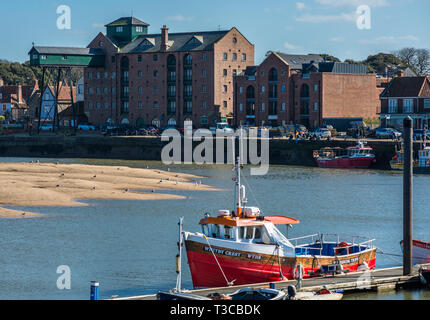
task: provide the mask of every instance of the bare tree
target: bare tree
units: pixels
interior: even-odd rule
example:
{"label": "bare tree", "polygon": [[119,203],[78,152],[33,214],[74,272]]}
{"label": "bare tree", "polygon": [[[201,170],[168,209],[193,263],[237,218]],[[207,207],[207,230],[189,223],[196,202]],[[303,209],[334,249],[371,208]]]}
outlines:
{"label": "bare tree", "polygon": [[415,69],[419,75],[425,75],[429,73],[430,73],[430,51],[427,49],[418,49],[416,53],[415,62]]}
{"label": "bare tree", "polygon": [[395,52],[394,54],[406,65],[412,67],[414,66],[415,57],[417,53],[417,49],[413,48],[408,48],[406,47]]}

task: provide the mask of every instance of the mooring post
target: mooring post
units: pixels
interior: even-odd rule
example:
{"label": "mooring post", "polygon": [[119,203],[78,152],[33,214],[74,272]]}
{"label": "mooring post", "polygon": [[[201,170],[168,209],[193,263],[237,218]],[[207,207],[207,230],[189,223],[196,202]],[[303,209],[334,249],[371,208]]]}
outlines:
{"label": "mooring post", "polygon": [[413,200],[413,150],[412,127],[412,120],[409,116],[404,119],[404,167],[403,206],[403,275],[409,275],[412,273],[412,222]]}
{"label": "mooring post", "polygon": [[91,289],[90,300],[99,300],[99,283],[95,281],[92,281],[91,284]]}

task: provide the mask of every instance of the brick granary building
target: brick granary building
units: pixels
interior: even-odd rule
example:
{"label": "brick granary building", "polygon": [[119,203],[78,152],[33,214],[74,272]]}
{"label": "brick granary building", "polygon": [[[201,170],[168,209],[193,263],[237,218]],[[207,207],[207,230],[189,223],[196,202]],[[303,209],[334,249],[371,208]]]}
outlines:
{"label": "brick granary building", "polygon": [[104,67],[86,68],[84,77],[85,87],[85,112],[90,122],[96,125],[115,124],[122,124],[134,126],[153,125],[160,127],[171,125],[181,125],[185,121],[192,120],[195,127],[207,127],[219,121],[233,121],[233,75],[241,72],[254,64],[254,46],[235,28],[223,31],[171,33],[165,25],[158,34],[148,34],[148,24],[135,18],[128,17],[117,20],[105,26],[108,32],[98,34],[88,47],[103,50],[105,55]]}
{"label": "brick granary building", "polygon": [[265,60],[258,66],[250,66],[240,75],[235,78],[235,103],[236,125],[246,124],[251,125],[270,125],[274,126],[290,124],[302,124],[310,128],[316,128],[323,124],[332,124],[336,126],[340,123],[347,126],[349,120],[372,118],[378,117],[380,105],[375,74],[367,74],[366,66],[335,62],[325,62],[320,55],[293,55],[276,52],[269,52]]}

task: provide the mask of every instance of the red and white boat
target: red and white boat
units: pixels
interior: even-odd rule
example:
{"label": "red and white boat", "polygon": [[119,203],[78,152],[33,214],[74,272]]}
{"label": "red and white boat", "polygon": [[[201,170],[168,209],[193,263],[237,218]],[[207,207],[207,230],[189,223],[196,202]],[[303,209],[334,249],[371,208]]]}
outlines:
{"label": "red and white boat", "polygon": [[[412,243],[412,260],[413,264],[426,264],[430,263],[430,242],[426,242],[418,240],[413,240]],[[403,240],[401,243],[402,251],[403,249]]]}
{"label": "red and white boat", "polygon": [[200,222],[202,232],[183,232],[188,261],[194,287],[223,287],[231,285],[241,285],[289,280],[301,277],[305,278],[337,273],[369,270],[375,268],[376,256],[376,248],[373,244],[373,240],[364,239],[359,237],[351,237],[348,241],[337,235],[327,235],[317,234],[289,240],[276,226],[284,225],[288,228],[299,223],[298,219],[282,216],[262,216],[259,208],[246,206],[247,201],[245,197],[245,189],[240,182],[240,165],[236,165],[237,172],[236,183],[236,202],[235,211],[221,210],[217,216],[206,214]]}
{"label": "red and white boat", "polygon": [[367,147],[362,141],[359,141],[357,145],[353,147],[349,147],[345,149],[341,148],[324,148],[320,150],[314,151],[314,157],[316,160],[319,167],[328,168],[369,168],[372,164],[376,162],[376,158],[371,147]]}

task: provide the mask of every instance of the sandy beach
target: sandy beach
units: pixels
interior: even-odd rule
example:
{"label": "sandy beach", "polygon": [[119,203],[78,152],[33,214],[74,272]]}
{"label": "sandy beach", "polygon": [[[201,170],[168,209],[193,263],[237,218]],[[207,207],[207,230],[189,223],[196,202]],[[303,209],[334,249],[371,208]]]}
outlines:
{"label": "sandy beach", "polygon": [[93,199],[128,200],[143,200],[180,199],[185,197],[175,195],[163,194],[161,190],[217,190],[201,183],[202,177],[191,175],[151,169],[142,169],[112,166],[102,166],[74,164],[22,163],[0,163],[0,218],[30,217],[36,215],[36,212],[25,211],[18,211],[4,208],[4,206],[14,206],[27,207],[44,206],[48,207],[55,206],[82,206],[87,204],[78,201]]}

